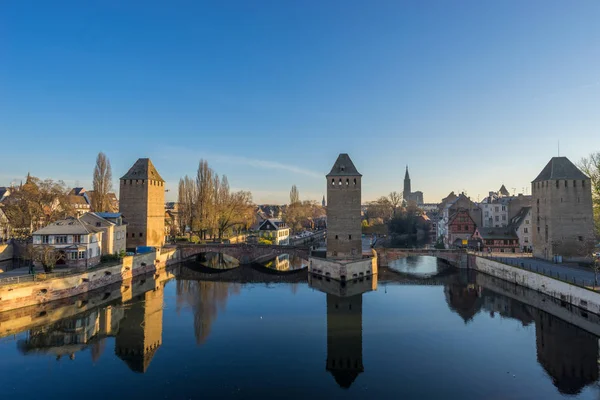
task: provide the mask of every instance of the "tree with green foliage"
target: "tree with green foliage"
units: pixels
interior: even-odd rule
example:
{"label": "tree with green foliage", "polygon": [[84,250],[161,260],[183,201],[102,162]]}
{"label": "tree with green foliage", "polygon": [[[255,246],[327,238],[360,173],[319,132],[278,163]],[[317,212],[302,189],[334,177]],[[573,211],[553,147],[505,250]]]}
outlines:
{"label": "tree with green foliage", "polygon": [[596,237],[600,239],[600,152],[595,152],[586,157],[582,158],[578,164],[579,168],[591,179],[591,183],[593,206],[594,213],[595,231]]}

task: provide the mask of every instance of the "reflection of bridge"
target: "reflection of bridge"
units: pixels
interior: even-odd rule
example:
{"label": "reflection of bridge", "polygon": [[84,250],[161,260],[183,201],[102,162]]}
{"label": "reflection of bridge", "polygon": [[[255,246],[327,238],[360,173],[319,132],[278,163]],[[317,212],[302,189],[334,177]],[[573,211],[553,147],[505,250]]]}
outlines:
{"label": "reflection of bridge", "polygon": [[388,266],[395,260],[409,256],[432,256],[441,259],[458,268],[466,268],[468,259],[467,252],[463,250],[419,249],[387,248],[375,248],[378,258],[378,266]]}
{"label": "reflection of bridge", "polygon": [[221,253],[237,259],[242,264],[250,264],[268,260],[282,254],[288,254],[292,257],[296,256],[304,259],[308,259],[310,254],[310,248],[303,246],[287,246],[269,245],[247,244],[188,244],[178,245],[180,256],[180,260],[185,261],[193,258],[202,253]]}

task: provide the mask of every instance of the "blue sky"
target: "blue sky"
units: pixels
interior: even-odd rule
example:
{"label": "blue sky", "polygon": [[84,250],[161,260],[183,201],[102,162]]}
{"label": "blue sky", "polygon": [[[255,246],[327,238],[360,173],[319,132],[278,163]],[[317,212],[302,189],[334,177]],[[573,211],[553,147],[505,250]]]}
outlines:
{"label": "blue sky", "polygon": [[575,161],[600,147],[600,2],[596,1],[348,1],[107,1],[97,2],[8,0],[0,3],[0,146],[2,150],[0,186],[22,178],[27,172],[89,187],[96,154],[102,150],[110,157],[116,179],[139,157],[150,157],[173,190],[182,175],[195,173],[199,158],[204,158],[237,189],[252,190],[256,202],[286,202],[291,184],[297,184],[302,198],[320,199],[325,190],[324,177],[340,152],[348,152],[363,175],[363,200],[370,200],[394,190],[401,191],[405,165],[409,163],[414,190],[423,190],[426,202],[438,201],[450,191],[465,191],[475,199],[504,184],[521,192],[556,153],[559,139],[562,154]]}

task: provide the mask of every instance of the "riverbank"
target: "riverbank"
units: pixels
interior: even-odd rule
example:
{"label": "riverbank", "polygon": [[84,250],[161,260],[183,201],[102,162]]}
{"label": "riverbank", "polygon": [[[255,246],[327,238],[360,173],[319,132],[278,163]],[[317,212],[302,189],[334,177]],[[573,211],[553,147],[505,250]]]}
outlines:
{"label": "riverbank", "polygon": [[120,263],[97,267],[86,271],[69,274],[59,277],[46,280],[13,284],[0,287],[0,312],[38,305],[76,296],[124,281],[140,275],[156,272],[162,270],[168,265],[178,262],[177,252],[176,248],[164,248],[154,252],[124,257]]}

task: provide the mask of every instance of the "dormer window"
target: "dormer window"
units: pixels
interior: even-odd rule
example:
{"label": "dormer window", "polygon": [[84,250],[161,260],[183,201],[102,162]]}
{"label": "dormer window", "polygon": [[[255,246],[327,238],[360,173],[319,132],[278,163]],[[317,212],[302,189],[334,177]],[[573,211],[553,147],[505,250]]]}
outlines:
{"label": "dormer window", "polygon": [[346,166],[342,165],[340,167],[341,172],[344,172],[345,171],[345,167]]}

